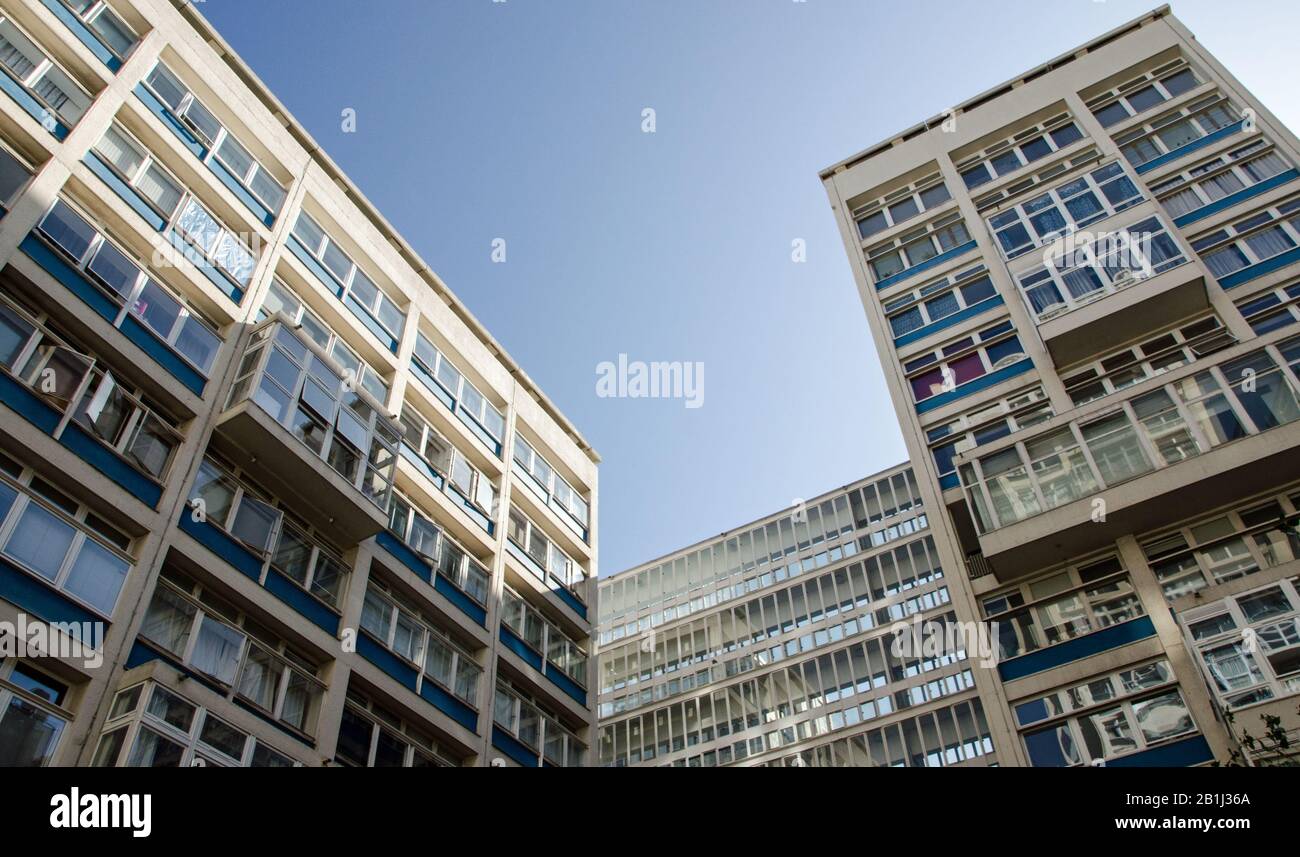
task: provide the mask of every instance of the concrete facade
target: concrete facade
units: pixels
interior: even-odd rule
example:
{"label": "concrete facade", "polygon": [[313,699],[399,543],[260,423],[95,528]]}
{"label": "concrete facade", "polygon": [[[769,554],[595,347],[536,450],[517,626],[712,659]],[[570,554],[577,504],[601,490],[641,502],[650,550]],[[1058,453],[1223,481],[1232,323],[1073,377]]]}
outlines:
{"label": "concrete facade", "polygon": [[6,652],[0,663],[0,739],[5,764],[580,766],[594,737],[592,633],[597,565],[597,453],[188,2],[9,0],[0,6],[0,35],[6,44],[0,101],[0,317],[4,336],[0,388],[0,621],[38,625],[85,622],[105,632],[92,653]]}
{"label": "concrete facade", "polygon": [[1192,765],[1233,759],[1241,732],[1263,735],[1262,714],[1278,714],[1295,728],[1296,575],[1300,573],[1296,471],[1300,341],[1293,302],[1300,291],[1298,139],[1197,42],[1165,6],[822,172],[891,394],[960,618],[998,623],[1001,659],[980,686],[1000,764]]}

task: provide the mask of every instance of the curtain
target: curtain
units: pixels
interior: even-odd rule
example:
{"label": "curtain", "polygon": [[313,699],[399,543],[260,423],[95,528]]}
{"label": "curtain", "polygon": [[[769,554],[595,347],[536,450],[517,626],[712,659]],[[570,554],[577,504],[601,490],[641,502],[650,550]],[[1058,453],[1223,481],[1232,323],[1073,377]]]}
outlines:
{"label": "curtain", "polygon": [[5,553],[50,580],[55,578],[73,541],[76,531],[72,526],[34,501],[29,500],[20,520],[5,547]]}

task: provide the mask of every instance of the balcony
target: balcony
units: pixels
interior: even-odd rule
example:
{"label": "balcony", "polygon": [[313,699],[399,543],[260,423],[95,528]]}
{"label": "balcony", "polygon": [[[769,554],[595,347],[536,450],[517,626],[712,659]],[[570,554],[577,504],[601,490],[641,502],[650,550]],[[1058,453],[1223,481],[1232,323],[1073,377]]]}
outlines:
{"label": "balcony", "polygon": [[1099,235],[1093,242],[1075,244],[1073,238],[1066,239],[1062,250],[1046,264],[1018,278],[1030,314],[1037,320],[1039,332],[1057,368],[1070,366],[1131,341],[1166,322],[1184,318],[1210,306],[1202,269],[1186,263],[1188,259],[1157,218],[1149,218],[1115,233]]}
{"label": "balcony", "polygon": [[959,460],[959,471],[982,553],[1000,582],[1015,579],[1029,572],[1110,544],[1123,534],[1153,530],[1207,512],[1229,500],[1265,491],[1300,470],[1300,337],[1273,337],[1263,349],[1257,340],[1216,354],[1211,367],[1201,361],[1135,385],[1121,402],[1109,397],[988,445]]}
{"label": "balcony", "polygon": [[225,410],[217,422],[214,443],[239,464],[257,474],[272,491],[318,513],[338,535],[339,542],[352,545],[384,529],[394,474],[400,428],[367,392],[352,387],[350,375],[311,340],[297,332],[278,314],[255,327],[243,357]]}

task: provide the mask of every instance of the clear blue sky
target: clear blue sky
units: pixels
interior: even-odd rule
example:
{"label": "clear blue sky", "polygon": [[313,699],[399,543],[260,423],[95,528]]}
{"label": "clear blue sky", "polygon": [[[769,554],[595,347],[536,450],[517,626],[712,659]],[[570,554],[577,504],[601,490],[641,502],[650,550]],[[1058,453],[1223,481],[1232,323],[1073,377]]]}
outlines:
{"label": "clear blue sky", "polygon": [[[329,153],[600,451],[600,572],[608,575],[902,461],[906,455],[843,248],[817,174],[820,169],[1155,7],[1153,0],[968,3],[836,0],[205,0],[199,8]],[[1282,119],[1296,128],[1295,41],[1299,14],[1295,2],[1175,2],[1174,13]],[[596,366],[622,353],[631,359],[704,362],[704,406],[688,410],[680,400],[597,398]],[[507,262],[492,264],[492,240],[507,241]],[[656,133],[641,133],[643,108],[656,110]],[[791,262],[791,241],[806,240],[807,262]],[[356,133],[341,131],[343,109],[357,110]],[[977,52],[951,46],[967,37],[985,46]]]}

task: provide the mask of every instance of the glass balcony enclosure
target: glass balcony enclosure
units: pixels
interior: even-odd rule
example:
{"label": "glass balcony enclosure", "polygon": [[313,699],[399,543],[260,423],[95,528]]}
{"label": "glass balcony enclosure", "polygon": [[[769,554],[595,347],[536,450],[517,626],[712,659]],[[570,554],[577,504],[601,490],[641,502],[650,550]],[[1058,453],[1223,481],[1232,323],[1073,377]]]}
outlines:
{"label": "glass balcony enclosure", "polygon": [[1295,372],[1300,363],[1300,337],[1222,361],[1212,367],[1188,370],[1109,409],[1060,424],[962,464],[958,470],[978,529],[983,534],[1067,504],[1142,475],[1203,454],[1226,443],[1260,433],[1300,419],[1300,383]]}
{"label": "glass balcony enclosure", "polygon": [[384,405],[355,385],[355,378],[314,342],[289,325],[278,313],[256,326],[243,356],[226,407],[232,408],[247,400],[262,409],[381,510],[389,509],[400,432],[400,425],[385,414]]}

